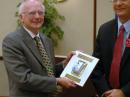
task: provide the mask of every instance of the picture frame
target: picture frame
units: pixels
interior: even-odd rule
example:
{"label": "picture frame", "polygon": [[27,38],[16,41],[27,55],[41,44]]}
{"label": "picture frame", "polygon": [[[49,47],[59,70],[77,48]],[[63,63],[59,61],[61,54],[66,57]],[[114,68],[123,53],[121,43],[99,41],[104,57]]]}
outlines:
{"label": "picture frame", "polygon": [[96,65],[99,60],[99,59],[89,55],[81,52],[80,51],[76,51],[75,50],[76,54],[72,56],[72,57],[63,71],[60,76],[61,77],[66,77],[72,80],[78,85],[82,87],[83,87],[85,83],[89,77]]}

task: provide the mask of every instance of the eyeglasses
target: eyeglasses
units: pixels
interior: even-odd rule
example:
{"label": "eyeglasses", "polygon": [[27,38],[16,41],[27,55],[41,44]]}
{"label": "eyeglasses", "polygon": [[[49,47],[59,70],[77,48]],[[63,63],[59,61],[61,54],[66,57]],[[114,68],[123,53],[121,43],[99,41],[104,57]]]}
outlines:
{"label": "eyeglasses", "polygon": [[116,3],[118,1],[122,2],[126,2],[128,0],[112,0],[113,3]]}
{"label": "eyeglasses", "polygon": [[30,16],[30,17],[34,17],[37,13],[39,16],[44,16],[44,12],[42,11],[34,11],[30,12],[26,13],[28,12],[24,12],[24,14],[26,14]]}

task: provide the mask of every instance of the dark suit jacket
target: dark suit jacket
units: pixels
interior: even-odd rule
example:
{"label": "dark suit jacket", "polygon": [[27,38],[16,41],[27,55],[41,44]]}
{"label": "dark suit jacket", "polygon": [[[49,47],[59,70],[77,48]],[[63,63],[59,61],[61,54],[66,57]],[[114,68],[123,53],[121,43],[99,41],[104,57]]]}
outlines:
{"label": "dark suit jacket", "polygon": [[[46,69],[44,66],[44,63],[42,63],[42,60],[39,52],[35,44],[35,42],[33,38],[27,33],[23,27],[19,27],[21,28],[16,31],[17,32],[13,32],[6,36],[4,40],[3,41],[3,53],[4,63],[6,67],[8,75],[9,81],[9,83],[10,97],[50,97],[50,94],[56,90],[56,79],[53,77],[48,77]],[[40,33],[40,36],[43,43],[51,61],[54,65],[54,55],[53,48],[51,40],[47,38],[47,37]],[[58,71],[58,73],[62,71],[62,69],[63,69],[61,65],[55,65],[54,67],[53,65],[55,71],[59,70]]]}
{"label": "dark suit jacket", "polygon": [[[117,37],[118,26],[117,25],[117,20],[112,20],[104,24],[100,27],[96,41],[96,47],[93,53],[93,57],[94,56],[100,59],[100,61],[98,63],[97,67],[96,67],[92,77],[93,81],[99,95],[100,95],[107,90],[111,89],[111,87],[108,81],[109,79],[110,66],[112,61],[113,52],[115,41]],[[126,97],[130,97],[130,47],[126,47],[122,58],[121,60],[120,69],[120,87],[126,96]]]}

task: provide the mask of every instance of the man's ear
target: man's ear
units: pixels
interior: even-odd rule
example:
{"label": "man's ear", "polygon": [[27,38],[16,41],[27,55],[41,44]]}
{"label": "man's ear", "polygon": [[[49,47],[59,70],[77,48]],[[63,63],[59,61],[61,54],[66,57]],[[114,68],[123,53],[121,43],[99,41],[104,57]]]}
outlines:
{"label": "man's ear", "polygon": [[19,20],[22,24],[23,22],[23,16],[21,15],[19,15]]}

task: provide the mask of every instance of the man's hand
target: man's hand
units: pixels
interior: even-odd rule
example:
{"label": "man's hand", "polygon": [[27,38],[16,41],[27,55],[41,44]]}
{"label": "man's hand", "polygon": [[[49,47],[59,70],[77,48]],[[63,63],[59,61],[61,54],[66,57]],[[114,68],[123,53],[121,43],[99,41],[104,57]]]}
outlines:
{"label": "man's hand", "polygon": [[104,94],[104,97],[125,97],[125,96],[121,89],[113,89],[108,91],[107,90]]}
{"label": "man's hand", "polygon": [[57,84],[58,84],[64,88],[73,88],[77,86],[74,81],[71,80],[65,77],[60,77],[62,78],[56,78]]}

